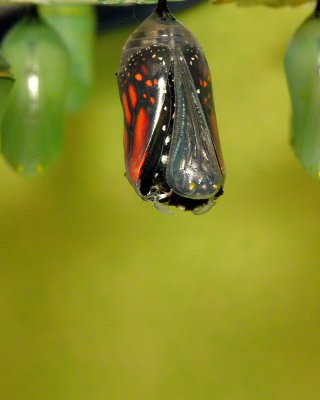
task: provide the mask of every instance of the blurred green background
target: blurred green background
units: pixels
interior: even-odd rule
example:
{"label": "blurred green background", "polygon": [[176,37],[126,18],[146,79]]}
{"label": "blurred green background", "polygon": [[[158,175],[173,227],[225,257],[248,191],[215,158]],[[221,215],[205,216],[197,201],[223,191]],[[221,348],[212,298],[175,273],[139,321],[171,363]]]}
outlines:
{"label": "blurred green background", "polygon": [[207,3],[180,14],[178,18],[192,30],[202,44],[212,69],[217,113],[228,176],[224,195],[212,211],[200,217],[178,211],[172,216],[163,215],[137,197],[123,175],[122,132],[122,112],[119,104],[115,75],[122,46],[133,27],[99,36],[96,51],[96,81],[91,102],[84,111],[68,119],[68,131],[65,156],[51,172],[38,179],[28,179],[17,176],[2,160],[0,166],[0,317],[0,399],[21,400],[212,400],[318,400],[320,388],[320,225],[319,217],[320,184],[304,172],[289,145],[289,120],[290,108],[282,62],[289,38],[312,9],[304,7],[294,9],[238,8],[233,5],[215,7]]}

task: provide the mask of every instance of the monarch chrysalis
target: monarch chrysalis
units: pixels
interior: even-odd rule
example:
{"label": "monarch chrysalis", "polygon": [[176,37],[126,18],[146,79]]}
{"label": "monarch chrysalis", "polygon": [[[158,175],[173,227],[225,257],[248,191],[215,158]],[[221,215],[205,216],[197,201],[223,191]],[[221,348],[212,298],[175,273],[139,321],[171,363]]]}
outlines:
{"label": "monarch chrysalis", "polygon": [[320,178],[320,74],[320,25],[319,10],[317,8],[315,13],[306,20],[299,28],[294,35],[289,45],[285,58],[285,67],[291,99],[292,107],[292,144],[297,156],[307,171],[314,176]]}
{"label": "monarch chrysalis", "polygon": [[63,41],[69,52],[71,60],[71,78],[70,93],[68,97],[68,110],[72,112],[79,110],[85,104],[88,99],[93,79],[93,50],[96,24],[94,6],[87,4],[48,4],[38,6],[38,10],[42,18],[56,31]]}
{"label": "monarch chrysalis", "polygon": [[160,0],[156,9],[138,28],[128,39],[123,49],[118,77],[119,90],[124,114],[125,129],[124,140],[126,175],[140,197],[145,200],[152,201],[156,207],[162,209],[164,205],[175,206],[183,210],[190,210],[197,214],[204,213],[212,207],[218,197],[223,194],[223,187],[225,178],[224,165],[219,140],[213,100],[211,78],[207,62],[200,45],[191,32],[171,15],[164,0]]}
{"label": "monarch chrysalis", "polygon": [[0,125],[1,123],[3,114],[8,96],[14,82],[14,78],[10,70],[10,66],[6,59],[4,57],[0,51]]}
{"label": "monarch chrysalis", "polygon": [[3,43],[3,50],[6,57],[10,60],[16,81],[8,100],[8,105],[4,115],[2,129],[2,152],[8,163],[20,173],[24,175],[37,175],[41,173],[54,162],[61,153],[63,141],[65,106],[68,87],[69,71],[69,63],[68,54],[61,40],[51,28],[34,16],[23,20],[14,26],[5,37]]}

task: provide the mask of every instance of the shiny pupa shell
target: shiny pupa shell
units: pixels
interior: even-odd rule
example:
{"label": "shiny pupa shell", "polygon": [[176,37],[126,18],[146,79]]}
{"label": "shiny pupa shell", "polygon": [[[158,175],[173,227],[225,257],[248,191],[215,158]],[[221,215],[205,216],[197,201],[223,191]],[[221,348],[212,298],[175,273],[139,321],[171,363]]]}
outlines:
{"label": "shiny pupa shell", "polygon": [[126,175],[133,187],[141,198],[153,202],[157,208],[163,209],[163,206],[175,206],[183,210],[190,210],[197,214],[202,214],[212,207],[216,200],[223,192],[225,173],[218,132],[213,100],[211,77],[207,62],[200,45],[191,32],[168,12],[159,13],[155,12],[142,23],[126,42],[122,54],[118,76],[119,91],[124,112],[125,128],[124,139]]}

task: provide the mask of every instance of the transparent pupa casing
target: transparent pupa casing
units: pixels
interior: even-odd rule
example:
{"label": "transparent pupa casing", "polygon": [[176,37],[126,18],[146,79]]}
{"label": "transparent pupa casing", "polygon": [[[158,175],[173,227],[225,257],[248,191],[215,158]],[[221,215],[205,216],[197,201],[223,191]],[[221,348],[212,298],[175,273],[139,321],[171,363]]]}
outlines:
{"label": "transparent pupa casing", "polygon": [[294,35],[289,45],[285,58],[285,66],[292,106],[292,135],[291,140],[296,154],[306,170],[315,177],[320,178],[320,74],[320,19],[317,12],[301,24]]}
{"label": "transparent pupa casing", "polygon": [[155,12],[142,23],[126,42],[123,50],[118,77],[118,82],[125,120],[124,146],[125,150],[126,175],[138,194],[145,200],[153,201],[161,209],[161,204],[170,205],[199,214],[208,210],[222,193],[225,176],[223,161],[219,139],[213,100],[211,78],[207,62],[200,45],[191,32],[174,18],[169,12]]}

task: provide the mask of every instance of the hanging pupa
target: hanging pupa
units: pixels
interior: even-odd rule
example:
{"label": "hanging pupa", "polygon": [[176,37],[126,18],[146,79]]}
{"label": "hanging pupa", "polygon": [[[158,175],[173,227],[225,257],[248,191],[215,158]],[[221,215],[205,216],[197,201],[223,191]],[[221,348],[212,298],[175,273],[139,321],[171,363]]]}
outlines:
{"label": "hanging pupa", "polygon": [[127,40],[123,49],[118,76],[118,83],[124,115],[124,140],[126,176],[139,196],[144,200],[151,201],[158,209],[163,210],[167,206],[173,206],[199,214],[206,212],[214,205],[216,199],[222,194],[225,177],[224,165],[219,140],[213,100],[211,78],[207,62],[200,45],[191,32],[170,14],[165,0],[160,0],[156,9],[137,29]]}
{"label": "hanging pupa", "polygon": [[10,66],[9,64],[1,52],[0,53],[0,125],[1,123],[3,114],[6,104],[7,99],[14,82],[14,78],[10,70]]}
{"label": "hanging pupa", "polygon": [[67,104],[68,111],[75,112],[81,109],[88,100],[93,82],[93,49],[94,45],[96,21],[94,7],[88,4],[67,4],[43,4],[38,6],[38,11],[40,15],[57,33],[61,38],[69,52],[71,63],[71,74],[70,91]]}
{"label": "hanging pupa", "polygon": [[320,29],[319,4],[314,12],[298,29],[294,35],[289,45],[285,58],[285,69],[287,77],[292,107],[292,115],[291,128],[292,132],[291,141],[295,151],[296,155],[308,172],[315,177],[320,178],[320,73]]}
{"label": "hanging pupa", "polygon": [[3,120],[2,129],[2,153],[10,165],[18,172],[24,175],[39,175],[54,163],[61,154],[63,145],[65,110],[66,98],[68,93],[69,65],[68,53],[57,34],[47,25],[36,17],[28,17],[17,24],[8,32],[3,41],[3,51],[6,57],[10,60],[16,80],[14,87],[10,94]]}

